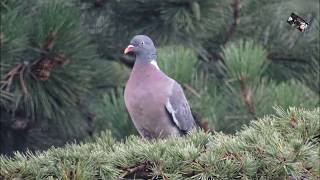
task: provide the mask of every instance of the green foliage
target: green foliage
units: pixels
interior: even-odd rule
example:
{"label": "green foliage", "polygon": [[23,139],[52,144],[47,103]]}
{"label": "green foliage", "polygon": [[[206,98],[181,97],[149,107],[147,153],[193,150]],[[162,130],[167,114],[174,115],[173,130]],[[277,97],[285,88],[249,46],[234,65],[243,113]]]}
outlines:
{"label": "green foliage", "polygon": [[[241,11],[243,16],[241,18],[240,24],[238,27],[237,37],[244,38],[253,38],[260,41],[268,52],[268,58],[272,61],[268,69],[268,76],[277,81],[287,80],[292,78],[301,79],[305,82],[312,80],[307,85],[311,87],[314,91],[319,91],[319,86],[318,73],[311,70],[319,67],[319,19],[320,15],[319,6],[319,1],[311,0],[305,2],[294,0],[295,1],[288,0],[280,1],[276,0],[272,1],[255,1],[249,0],[244,2]],[[305,19],[309,24],[308,29],[302,33],[288,25],[285,21],[291,12],[294,12]]]}
{"label": "green foliage", "polygon": [[223,58],[226,66],[229,78],[234,79],[246,78],[252,81],[259,77],[263,72],[266,63],[266,59],[267,53],[264,48],[250,40],[245,41],[241,40],[238,42],[233,42],[229,44],[224,48],[222,50],[223,54]]}
{"label": "green foliage", "polygon": [[[224,28],[225,20],[229,18],[229,10],[228,6],[231,1],[213,0],[196,0],[192,1],[176,0],[165,0],[161,1],[153,0],[121,0],[123,1],[112,0],[99,5],[86,1],[82,4],[77,5],[81,7],[86,7],[85,20],[89,26],[90,31],[94,33],[102,55],[108,57],[112,57],[116,59],[121,56],[118,50],[125,47],[127,42],[136,34],[144,34],[148,35],[155,41],[157,46],[171,44],[182,44],[196,48],[201,49],[201,43],[210,36],[216,34]],[[226,11],[221,11],[222,8]]]}
{"label": "green foliage", "polygon": [[276,107],[277,114],[273,116],[268,116],[245,127],[234,136],[219,133],[213,134],[196,131],[185,137],[148,141],[132,135],[123,142],[115,142],[110,133],[104,134],[93,142],[79,145],[68,145],[64,148],[52,148],[45,152],[33,154],[29,153],[25,154],[17,153],[12,157],[0,156],[0,162],[1,167],[0,176],[5,179],[21,178],[28,179],[38,178],[43,179],[92,179],[143,178],[182,179],[206,179],[210,178],[221,179],[286,179],[291,178],[298,179],[302,178],[313,179],[319,178],[319,139],[320,125],[319,120],[320,109],[308,110],[292,108],[287,111]]}
{"label": "green foliage", "polygon": [[190,84],[185,88],[185,92],[187,95],[190,105],[191,105],[193,114],[199,122],[205,122],[209,123],[209,124],[212,129],[216,129],[217,122],[220,121],[219,112],[224,112],[225,104],[223,97],[219,92],[218,82],[211,74],[204,72],[200,71],[193,74]]}
{"label": "green foliage", "polygon": [[281,83],[273,87],[272,88],[272,84],[269,85],[271,85],[270,89],[269,96],[273,98],[273,103],[282,107],[287,107],[291,106],[300,107],[304,107],[308,108],[313,107],[319,105],[319,100],[317,97],[316,93],[311,90],[306,86],[299,82],[297,82],[293,80],[291,80],[291,81],[283,83]]}
{"label": "green foliage", "polygon": [[157,61],[160,68],[160,69],[168,75],[182,84],[188,83],[190,82],[192,77],[191,75],[196,67],[197,58],[195,53],[190,49],[188,49],[183,47],[178,46],[174,47],[169,47],[159,48],[158,51],[158,57]]}
{"label": "green foliage", "polygon": [[[16,15],[12,17],[10,13],[19,12],[19,8],[12,10],[8,9],[8,13],[3,18],[12,26],[21,26],[25,23],[14,22],[18,20],[22,22],[28,21],[28,18],[33,18],[36,23],[36,25],[29,28],[25,27],[6,27],[3,33],[5,38],[7,36],[6,29],[23,29],[24,32],[17,31],[8,33],[8,38],[11,37],[5,44],[4,48],[18,50],[22,48],[24,52],[23,57],[12,58],[8,55],[3,57],[2,62],[13,67],[16,63],[20,63],[16,67],[20,65],[22,67],[15,70],[19,72],[21,77],[8,74],[8,68],[0,72],[4,82],[2,84],[9,93],[14,91],[22,97],[15,102],[19,109],[23,109],[24,113],[33,117],[40,114],[50,118],[57,118],[57,114],[62,115],[66,112],[61,107],[75,106],[86,87],[85,84],[88,79],[89,70],[83,67],[87,60],[92,60],[94,53],[92,46],[88,44],[88,40],[77,19],[78,14],[71,8],[60,1],[43,1],[39,6],[39,10],[30,17],[23,17]],[[38,63],[46,60],[53,61],[59,56],[64,61],[65,65],[58,67],[50,72],[48,81],[40,81],[34,71]],[[31,37],[29,42],[26,38],[27,35]],[[81,68],[81,77],[77,73]],[[14,44],[20,45],[16,48]],[[86,51],[81,51],[81,49],[86,49]],[[12,78],[12,88],[10,78]],[[24,43],[20,43],[23,39]]]}
{"label": "green foliage", "polygon": [[[14,1],[1,1],[1,22],[3,22],[1,30],[1,101],[1,117],[0,122],[2,127],[7,129],[9,133],[1,137],[1,145],[8,147],[11,141],[22,146],[35,136],[36,133],[41,140],[43,134],[37,132],[41,131],[48,134],[52,133],[59,137],[65,141],[66,137],[77,137],[86,133],[85,129],[86,123],[79,110],[79,105],[90,88],[90,81],[93,75],[91,63],[95,60],[96,55],[95,48],[90,42],[89,37],[84,28],[82,27],[78,10],[73,7],[67,2],[59,0],[52,1],[32,1],[28,2]],[[15,137],[15,135],[10,135],[10,130],[14,130],[29,132],[23,138],[31,138],[28,140],[19,139],[23,142],[18,143],[19,140],[9,139]],[[32,125],[30,124],[36,124],[32,130],[28,131]],[[7,138],[8,142],[3,143]],[[73,115],[73,119],[68,115]],[[55,131],[51,131],[54,126]]]}
{"label": "green foliage", "polygon": [[[19,4],[15,1],[11,1],[10,3],[6,5],[5,2],[1,2],[1,33],[0,37],[1,41],[1,56],[3,59],[1,62],[1,72],[3,69],[5,64],[4,60],[14,61],[22,55],[23,51],[25,51],[27,47],[26,46],[28,42],[27,31],[29,27],[27,23],[30,17],[31,16],[25,16],[22,19],[21,17],[23,13],[22,8],[25,3]],[[15,6],[16,9],[11,9]]]}
{"label": "green foliage", "polygon": [[96,67],[100,67],[98,68],[91,69],[94,74],[90,82],[94,90],[99,92],[100,91],[104,91],[109,88],[120,87],[124,87],[127,80],[130,74],[130,69],[121,63],[115,61],[111,61],[100,59],[102,60],[98,60],[91,62],[90,62],[92,66]]}
{"label": "green foliage", "polygon": [[[185,1],[177,0],[173,1],[169,0],[163,1],[151,0],[153,1],[127,0],[122,1],[117,1],[111,2],[111,8],[115,11],[112,15],[113,18],[119,20],[124,30],[133,30],[129,33],[138,34],[142,33],[148,34],[156,39],[156,40],[164,42],[173,42],[176,40],[184,41],[190,38],[198,38],[209,33],[217,32],[217,21],[213,21],[213,15],[218,20],[219,13],[223,13],[218,11],[218,6],[222,6],[226,4],[218,0],[212,1],[208,0],[194,1]],[[161,32],[172,32],[170,33],[159,33]],[[144,18],[144,21],[139,20]],[[140,27],[137,27],[138,23]]]}
{"label": "green foliage", "polygon": [[[319,95],[311,90],[303,83],[296,80],[286,81],[278,83],[273,80],[274,76],[267,76],[270,66],[270,61],[267,60],[267,51],[260,45],[255,43],[251,40],[242,40],[228,43],[222,50],[222,56],[224,60],[223,68],[222,72],[224,81],[215,81],[219,87],[218,96],[214,95],[214,100],[217,105],[212,108],[215,109],[219,109],[212,118],[208,118],[214,122],[213,125],[216,130],[222,130],[226,132],[232,132],[240,126],[247,123],[258,116],[262,116],[268,114],[272,111],[272,106],[276,105],[280,105],[285,108],[292,106],[301,107],[315,107],[319,105]],[[216,73],[217,79],[219,74]]]}
{"label": "green foliage", "polygon": [[132,134],[137,134],[137,131],[135,129],[127,111],[126,108],[124,101],[124,94],[123,89],[116,89],[114,90],[113,90],[109,93],[104,95],[103,98],[103,110],[102,108],[100,113],[99,111],[98,114],[102,117],[98,117],[97,127],[99,131],[104,131],[102,130],[108,129],[112,132],[113,136],[117,138],[123,138]]}
{"label": "green foliage", "polygon": [[[8,2],[3,1],[1,4],[1,22],[0,43],[0,47],[1,56],[0,69],[1,77],[4,78],[4,72],[7,72],[11,69],[10,64],[16,63],[17,59],[21,57],[23,53],[26,49],[27,42],[28,40],[26,30],[29,26],[26,23],[29,17],[25,16],[24,20],[19,17],[23,15],[23,6],[25,3],[20,4],[16,1],[12,1]],[[1,94],[0,99],[1,105],[6,106],[11,103],[15,101],[12,93],[4,90],[1,87]],[[12,9],[15,5],[17,9]],[[2,87],[2,82],[1,85]]]}
{"label": "green foliage", "polygon": [[[48,38],[54,38],[51,49],[47,52],[44,52],[46,58],[54,57],[60,54],[67,58],[65,63],[62,67],[58,67],[52,71],[51,77],[47,82],[39,83],[38,88],[34,92],[44,92],[43,96],[38,98],[43,107],[48,107],[45,115],[49,115],[50,111],[55,113],[64,111],[58,106],[71,106],[75,107],[88,87],[88,81],[90,78],[90,64],[89,62],[94,60],[95,53],[93,47],[89,44],[89,40],[84,30],[83,31],[79,22],[79,15],[76,10],[68,6],[68,4],[61,1],[51,1],[45,2],[41,2],[37,16],[39,18],[33,31],[35,35],[33,40],[31,39],[32,43],[39,52],[44,50],[44,44],[49,43]],[[46,99],[46,97],[51,98],[45,103],[40,101]],[[59,105],[55,105],[55,103],[59,103]],[[65,100],[59,100],[60,98]],[[54,87],[59,89],[54,89]]]}

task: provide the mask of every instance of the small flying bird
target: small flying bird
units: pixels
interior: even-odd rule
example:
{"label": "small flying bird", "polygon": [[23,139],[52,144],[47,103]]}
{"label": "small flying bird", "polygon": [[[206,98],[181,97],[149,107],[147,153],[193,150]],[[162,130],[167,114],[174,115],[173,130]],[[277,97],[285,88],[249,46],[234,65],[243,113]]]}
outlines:
{"label": "small flying bird", "polygon": [[296,27],[299,31],[304,32],[306,28],[307,28],[309,24],[303,19],[294,13],[291,13],[291,14],[288,19],[287,22],[292,26]]}
{"label": "small flying bird", "polygon": [[148,36],[142,35],[135,35],[128,46],[124,51],[125,54],[131,53],[135,54],[135,62],[129,79],[126,85],[124,95],[125,102],[127,109],[134,124],[141,136],[148,139],[157,138],[164,138],[172,136],[180,136],[186,134],[195,127],[195,122],[191,112],[190,107],[184,94],[182,87],[174,80],[161,71],[157,64],[156,57],[157,59],[156,49],[152,40]]}

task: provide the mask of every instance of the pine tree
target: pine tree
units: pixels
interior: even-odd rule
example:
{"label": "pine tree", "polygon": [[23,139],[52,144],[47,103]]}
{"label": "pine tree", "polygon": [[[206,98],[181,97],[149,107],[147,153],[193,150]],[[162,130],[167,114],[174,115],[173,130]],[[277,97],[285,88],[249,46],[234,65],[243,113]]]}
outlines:
{"label": "pine tree", "polygon": [[307,110],[294,108],[287,110],[278,107],[275,114],[252,122],[235,135],[228,135],[221,133],[206,133],[202,131],[195,131],[185,137],[180,137],[147,141],[133,135],[120,142],[115,140],[110,133],[102,133],[100,138],[95,138],[94,142],[78,145],[74,144],[68,145],[64,148],[52,148],[45,152],[34,154],[30,152],[23,154],[18,152],[12,157],[0,156],[0,178],[5,179],[131,179],[319,179],[320,175],[319,158],[319,138],[320,126],[319,117],[320,109]]}
{"label": "pine tree", "polygon": [[[84,121],[81,121],[81,112],[79,108],[90,87],[90,80],[94,74],[91,72],[94,68],[90,62],[95,60],[96,55],[94,46],[90,42],[86,31],[82,28],[79,17],[79,12],[68,4],[62,1],[32,1],[28,2],[16,1],[1,1],[1,111],[1,144],[2,152],[10,152],[17,149],[23,150],[28,146],[32,148],[29,143],[33,145],[40,141],[48,142],[47,146],[51,146],[50,137],[52,141],[65,141],[67,137],[76,137],[82,134],[86,134],[86,125]],[[74,118],[68,118],[73,113]],[[53,134],[48,138],[46,134]]]}

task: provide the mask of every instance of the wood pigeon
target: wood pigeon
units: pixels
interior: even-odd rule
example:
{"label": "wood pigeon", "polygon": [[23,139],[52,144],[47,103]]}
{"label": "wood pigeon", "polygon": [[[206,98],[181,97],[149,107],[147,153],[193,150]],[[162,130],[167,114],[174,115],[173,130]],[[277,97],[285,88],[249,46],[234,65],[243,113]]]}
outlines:
{"label": "wood pigeon", "polygon": [[184,94],[182,87],[175,81],[162,72],[159,68],[156,61],[156,49],[152,41],[148,36],[142,35],[136,35],[124,51],[125,54],[131,52],[135,54],[136,60],[129,79],[126,85],[124,94],[125,104],[132,120],[136,128],[142,137],[149,139],[156,138],[163,138],[173,136],[179,136],[185,134],[195,127],[195,122],[191,112],[190,107]]}

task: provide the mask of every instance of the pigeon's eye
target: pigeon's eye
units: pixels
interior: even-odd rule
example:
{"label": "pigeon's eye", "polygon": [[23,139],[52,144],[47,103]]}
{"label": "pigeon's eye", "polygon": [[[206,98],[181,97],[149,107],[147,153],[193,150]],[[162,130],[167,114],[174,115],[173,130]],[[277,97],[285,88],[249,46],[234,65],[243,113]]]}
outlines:
{"label": "pigeon's eye", "polygon": [[141,41],[141,45],[144,45],[144,41]]}

